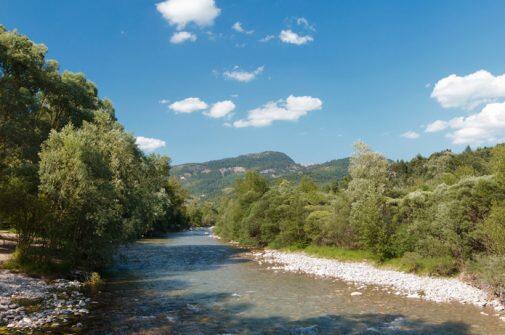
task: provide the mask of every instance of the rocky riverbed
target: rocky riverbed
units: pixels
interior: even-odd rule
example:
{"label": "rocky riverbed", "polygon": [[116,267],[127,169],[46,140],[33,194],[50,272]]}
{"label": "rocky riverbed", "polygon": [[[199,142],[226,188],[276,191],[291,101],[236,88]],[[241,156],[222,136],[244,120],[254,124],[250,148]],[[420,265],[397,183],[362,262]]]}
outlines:
{"label": "rocky riverbed", "polygon": [[[415,299],[422,299],[439,303],[446,302],[457,302],[465,304],[470,304],[481,307],[490,307],[495,315],[505,321],[504,306],[498,301],[490,296],[484,291],[455,278],[438,278],[405,273],[391,270],[380,269],[366,263],[347,262],[313,257],[301,252],[292,253],[273,250],[266,250],[259,252],[252,252],[253,257],[259,262],[270,264],[270,268],[275,271],[279,270],[303,273],[323,278],[334,278],[359,285],[371,285],[380,287],[396,295],[400,295]],[[358,290],[350,295],[359,295],[362,293]]]}
{"label": "rocky riverbed", "polygon": [[82,326],[80,319],[89,313],[88,307],[91,302],[81,291],[83,287],[83,282],[60,279],[49,281],[41,279],[28,277],[24,275],[6,270],[0,270],[0,330],[3,328],[8,330],[28,333],[45,329],[54,329],[61,328],[79,330]]}

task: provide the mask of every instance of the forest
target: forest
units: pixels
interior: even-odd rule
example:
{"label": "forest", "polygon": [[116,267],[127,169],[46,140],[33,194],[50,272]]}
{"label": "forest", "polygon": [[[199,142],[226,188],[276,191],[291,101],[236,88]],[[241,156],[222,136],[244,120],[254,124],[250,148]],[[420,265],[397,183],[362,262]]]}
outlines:
{"label": "forest", "polygon": [[250,171],[236,181],[231,191],[220,199],[213,211],[204,210],[205,223],[216,222],[216,233],[226,239],[237,241],[248,246],[305,250],[316,255],[351,260],[370,260],[381,266],[388,266],[410,272],[441,276],[463,275],[480,286],[492,287],[495,294],[501,298],[505,297],[505,145],[501,144],[491,148],[467,149],[459,155],[447,150],[426,158],[419,155],[410,161],[391,162],[382,155],[373,151],[364,142],[357,142],[350,163],[348,176],[322,188],[306,176],[298,183],[281,180],[270,182],[256,171]]}
{"label": "forest", "polygon": [[117,120],[111,101],[99,97],[98,88],[81,73],[61,72],[57,62],[46,58],[47,48],[14,31],[9,31],[0,25],[0,228],[9,229],[17,233],[18,241],[15,256],[7,265],[35,270],[51,269],[100,268],[109,263],[114,252],[119,245],[146,235],[180,229],[188,226],[185,204],[186,193],[170,174],[170,158],[157,155],[145,155],[137,146],[134,139]]}

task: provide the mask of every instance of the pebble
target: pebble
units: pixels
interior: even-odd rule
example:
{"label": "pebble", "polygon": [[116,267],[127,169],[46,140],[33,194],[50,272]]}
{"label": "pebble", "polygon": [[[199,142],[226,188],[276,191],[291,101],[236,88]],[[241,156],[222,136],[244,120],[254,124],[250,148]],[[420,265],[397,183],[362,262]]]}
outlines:
{"label": "pebble", "polygon": [[316,258],[301,252],[283,252],[269,249],[259,252],[251,253],[255,259],[272,265],[272,269],[313,275],[317,277],[333,279],[338,279],[355,284],[359,287],[363,285],[372,285],[382,287],[388,290],[392,290],[395,294],[414,299],[423,299],[439,303],[448,302],[457,302],[465,304],[471,304],[479,307],[490,306],[499,312],[505,310],[504,306],[497,299],[490,299],[485,291],[470,285],[456,278],[442,278],[423,276],[391,270],[380,269],[364,262],[359,263],[353,262],[341,262],[336,260]]}
{"label": "pebble", "polygon": [[[81,315],[90,313],[87,308],[90,301],[89,298],[84,298],[82,293],[78,291],[84,285],[80,282],[60,279],[49,282],[40,279],[32,278],[5,270],[0,270],[0,325],[12,329],[25,330],[23,331],[38,329],[49,326],[57,327],[62,323],[68,323],[67,315]],[[29,311],[14,301],[23,301],[23,305],[36,306],[35,311]]]}
{"label": "pebble", "polygon": [[361,296],[362,294],[362,292],[354,291],[356,292],[353,292],[349,295],[354,296]]}

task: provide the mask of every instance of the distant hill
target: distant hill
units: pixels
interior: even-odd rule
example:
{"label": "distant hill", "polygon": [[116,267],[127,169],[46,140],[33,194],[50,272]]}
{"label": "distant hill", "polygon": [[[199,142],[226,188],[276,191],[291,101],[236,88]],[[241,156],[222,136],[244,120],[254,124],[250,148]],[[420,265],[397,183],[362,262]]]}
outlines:
{"label": "distant hill", "polygon": [[283,178],[292,181],[298,181],[303,175],[307,175],[319,184],[325,184],[344,177],[347,173],[349,162],[348,158],[333,160],[325,163],[306,166],[296,163],[287,155],[281,152],[269,151],[264,152],[242,155],[235,157],[201,163],[193,163],[177,165],[173,167],[172,172],[189,192],[195,196],[202,197],[212,197],[219,194],[226,188],[231,186],[236,178],[244,173],[248,170],[255,170],[272,179]]}

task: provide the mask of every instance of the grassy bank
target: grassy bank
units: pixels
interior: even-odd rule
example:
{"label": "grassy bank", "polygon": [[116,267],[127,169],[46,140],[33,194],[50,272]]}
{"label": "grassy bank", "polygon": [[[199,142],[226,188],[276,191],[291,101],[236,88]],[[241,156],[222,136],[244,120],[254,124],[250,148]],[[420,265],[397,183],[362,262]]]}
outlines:
{"label": "grassy bank", "polygon": [[453,259],[446,257],[422,257],[414,253],[408,253],[402,257],[389,259],[385,261],[381,261],[371,252],[365,250],[353,249],[348,249],[331,246],[324,246],[310,245],[306,247],[299,247],[295,246],[282,248],[281,251],[292,252],[297,252],[302,251],[309,255],[321,258],[332,259],[345,262],[366,262],[378,267],[387,269],[423,275],[440,276],[445,276],[450,277],[458,274],[457,265]]}

